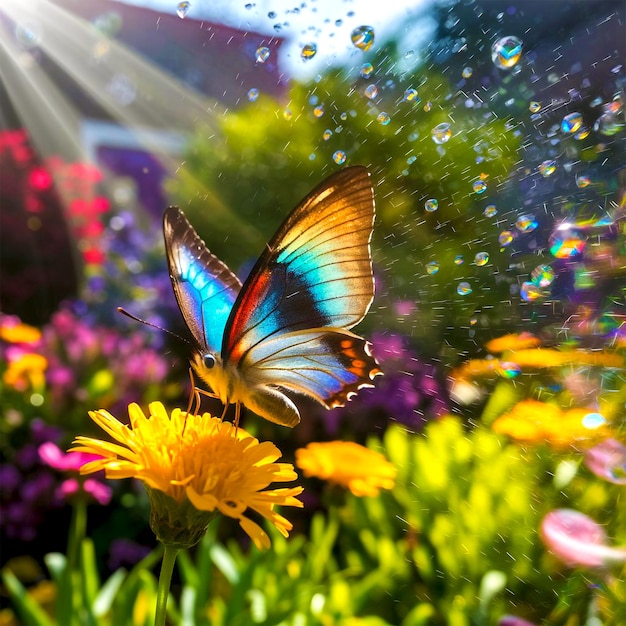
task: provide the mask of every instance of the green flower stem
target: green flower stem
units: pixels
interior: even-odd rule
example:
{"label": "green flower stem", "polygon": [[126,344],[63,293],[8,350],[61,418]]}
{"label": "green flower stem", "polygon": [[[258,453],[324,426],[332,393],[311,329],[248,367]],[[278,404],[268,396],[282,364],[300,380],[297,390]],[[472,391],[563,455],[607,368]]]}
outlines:
{"label": "green flower stem", "polygon": [[165,626],[166,622],[166,615],[167,601],[170,589],[171,581],[173,570],[177,556],[181,547],[164,544],[164,550],[158,586],[156,611],[155,618],[155,626]]}

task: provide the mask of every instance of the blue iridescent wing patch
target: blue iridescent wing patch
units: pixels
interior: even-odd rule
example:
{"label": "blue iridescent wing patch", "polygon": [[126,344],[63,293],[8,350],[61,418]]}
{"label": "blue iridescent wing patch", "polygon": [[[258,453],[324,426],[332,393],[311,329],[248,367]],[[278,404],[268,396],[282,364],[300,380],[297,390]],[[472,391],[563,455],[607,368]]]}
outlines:
{"label": "blue iridescent wing patch", "polygon": [[166,251],[171,279],[175,295],[183,317],[201,353],[220,354],[225,326],[241,287],[240,281],[230,269],[207,249],[180,209],[170,206],[164,213],[163,226]]}

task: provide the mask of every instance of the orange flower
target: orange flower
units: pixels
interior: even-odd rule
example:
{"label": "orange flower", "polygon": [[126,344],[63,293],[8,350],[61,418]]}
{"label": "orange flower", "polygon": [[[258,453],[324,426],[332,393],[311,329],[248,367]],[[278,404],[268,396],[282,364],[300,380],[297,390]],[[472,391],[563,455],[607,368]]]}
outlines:
{"label": "orange flower", "polygon": [[512,410],[495,420],[491,428],[497,433],[507,435],[521,442],[532,443],[546,442],[556,448],[562,449],[574,444],[591,445],[611,436],[610,428],[602,422],[599,426],[594,420],[587,420],[588,416],[597,414],[597,410],[590,408],[576,408],[563,410],[555,404],[542,402],[534,400],[523,400],[514,406]]}
{"label": "orange flower", "polygon": [[541,344],[541,340],[530,333],[526,332],[523,332],[519,334],[508,334],[492,340],[488,342],[484,345],[488,351],[497,353],[507,351],[512,351],[530,348],[539,346]]}
{"label": "orange flower", "polygon": [[392,489],[395,483],[396,468],[381,454],[358,444],[354,442],[338,441],[319,443],[309,443],[306,448],[296,450],[296,465],[303,470],[305,476],[320,478],[349,489],[356,496],[376,496],[381,489]]}

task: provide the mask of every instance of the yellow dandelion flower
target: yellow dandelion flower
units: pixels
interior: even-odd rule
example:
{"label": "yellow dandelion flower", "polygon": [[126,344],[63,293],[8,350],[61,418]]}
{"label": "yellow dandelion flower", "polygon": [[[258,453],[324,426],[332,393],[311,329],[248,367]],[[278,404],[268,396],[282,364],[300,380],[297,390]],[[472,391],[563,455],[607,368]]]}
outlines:
{"label": "yellow dandelion flower", "polygon": [[494,421],[492,427],[495,432],[509,436],[518,441],[528,443],[537,443],[546,442],[556,448],[562,449],[572,445],[581,445],[588,446],[611,436],[610,428],[605,425],[590,428],[585,422],[585,417],[596,412],[591,408],[576,408],[563,410],[555,404],[531,400],[523,400],[515,405],[511,411],[501,416]]}
{"label": "yellow dandelion flower", "polygon": [[7,368],[3,375],[3,382],[7,385],[19,391],[26,391],[27,389],[42,390],[45,385],[45,371],[47,367],[47,360],[44,356],[34,353],[27,353],[21,355],[15,359],[9,361]]}
{"label": "yellow dandelion flower", "polygon": [[354,442],[334,441],[321,443],[310,443],[305,448],[296,450],[296,464],[304,473],[308,477],[317,477],[347,488],[356,496],[377,496],[380,489],[393,489],[397,470],[383,455],[358,444]]}
{"label": "yellow dandelion flower", "polygon": [[18,322],[19,323],[11,324],[5,323],[0,325],[0,339],[9,343],[18,343],[29,344],[38,342],[41,338],[41,331],[38,329],[29,325]]}
{"label": "yellow dandelion flower", "polygon": [[149,404],[149,416],[136,404],[129,405],[130,426],[124,425],[105,410],[90,412],[90,417],[116,441],[111,442],[80,436],[74,440],[75,450],[101,455],[101,459],[88,463],[81,468],[82,475],[104,470],[109,479],[138,478],[145,484],[152,503],[152,529],[163,544],[186,546],[194,545],[203,535],[210,520],[219,512],[237,521],[259,549],[270,546],[269,536],[245,514],[249,509],[268,519],[284,536],[288,536],[293,524],[275,511],[276,505],[302,507],[302,503],[296,498],[302,491],[302,487],[267,489],[270,484],[294,481],[298,477],[291,464],[274,462],[282,455],[272,442],[260,442],[245,431],[208,414],[194,416],[176,408],[169,414],[160,401]]}
{"label": "yellow dandelion flower", "polygon": [[625,366],[624,358],[617,353],[597,351],[571,350],[563,351],[552,349],[537,348],[537,349],[520,350],[515,352],[514,359],[518,365],[523,366],[542,368],[549,367],[556,367],[568,365],[587,365],[601,367],[621,368]]}

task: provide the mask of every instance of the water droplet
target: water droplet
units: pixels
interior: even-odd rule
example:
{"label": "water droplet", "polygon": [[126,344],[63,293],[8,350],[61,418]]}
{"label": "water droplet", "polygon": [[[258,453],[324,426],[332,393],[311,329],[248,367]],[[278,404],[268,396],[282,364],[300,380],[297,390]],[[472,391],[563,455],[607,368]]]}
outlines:
{"label": "water droplet", "polygon": [[323,135],[322,136],[324,141],[328,141],[331,137],[333,134],[332,130],[328,129],[326,129],[323,133]]}
{"label": "water droplet", "polygon": [[343,164],[346,160],[347,156],[345,152],[342,150],[338,150],[334,152],[333,157],[332,157],[334,162],[339,165]]}
{"label": "water droplet", "polygon": [[467,281],[462,281],[458,284],[457,289],[457,293],[462,296],[466,296],[472,293],[472,289],[470,285]]}
{"label": "water droplet", "polygon": [[473,72],[472,68],[470,67],[465,67],[462,71],[462,77],[465,78],[469,78],[472,76]]}
{"label": "water droplet", "polygon": [[509,245],[514,239],[515,235],[511,230],[505,230],[500,233],[498,240],[499,244],[504,247]]}
{"label": "water droplet", "polygon": [[576,134],[575,132],[574,138],[577,140],[582,140],[588,137],[590,133],[590,131],[587,127],[583,126]]}
{"label": "water droplet", "polygon": [[324,104],[319,104],[321,105],[318,105],[314,108],[313,113],[316,118],[320,118],[324,115],[325,111]]}
{"label": "water droplet", "polygon": [[177,6],[176,12],[179,18],[184,19],[190,9],[191,5],[192,4],[188,1],[184,0],[184,1],[179,2]]}
{"label": "water droplet", "polygon": [[290,121],[293,117],[293,113],[291,109],[287,108],[283,110],[283,117],[286,121]]}
{"label": "water droplet", "polygon": [[521,298],[525,301],[530,302],[534,301],[544,296],[545,292],[538,285],[533,282],[526,281],[521,284],[520,290],[520,294]]}
{"label": "water droplet", "polygon": [[483,194],[487,189],[487,185],[485,181],[481,179],[477,179],[477,180],[473,182],[473,191],[477,194]]}
{"label": "water droplet", "polygon": [[539,166],[539,170],[542,176],[546,178],[552,175],[556,170],[556,161],[549,159],[551,160],[546,160],[542,162]]}
{"label": "water droplet", "polygon": [[555,258],[564,259],[570,259],[575,258],[581,255],[585,249],[586,241],[577,231],[571,230],[565,230],[561,231],[557,231],[550,236],[549,240],[550,252]]}
{"label": "water droplet", "polygon": [[388,125],[390,123],[391,119],[390,115],[388,113],[384,112],[380,112],[376,118],[379,123],[384,126]]}
{"label": "water droplet", "polygon": [[263,46],[256,49],[256,62],[259,63],[265,63],[265,61],[269,58],[270,54],[270,52],[269,48]]}
{"label": "water droplet", "polygon": [[439,124],[434,128],[432,129],[431,134],[432,139],[436,144],[440,145],[445,143],[451,138],[452,134],[451,127],[449,123],[443,123]]}
{"label": "water droplet", "polygon": [[304,45],[301,51],[301,58],[304,60],[309,60],[313,58],[317,53],[317,45],[314,43],[309,43]]}
{"label": "water droplet", "polygon": [[577,187],[581,188],[585,188],[591,184],[591,180],[589,176],[585,175],[577,175],[576,178],[576,183]]}
{"label": "water droplet", "polygon": [[254,102],[258,99],[259,95],[259,90],[256,88],[251,88],[247,93],[247,97],[250,102]]}
{"label": "water droplet", "polygon": [[506,36],[495,42],[492,47],[491,54],[493,63],[500,69],[509,69],[515,66],[521,58],[523,45],[521,40],[513,36]]}
{"label": "water droplet", "polygon": [[424,106],[423,109],[426,113],[427,112],[431,111],[432,107],[432,102],[428,101],[427,101]]}
{"label": "water droplet", "polygon": [[529,111],[532,113],[536,113],[540,111],[541,109],[541,103],[536,101],[531,101],[529,105]]}
{"label": "water droplet", "polygon": [[41,39],[41,29],[38,23],[32,22],[18,22],[15,27],[15,36],[23,48],[30,50],[39,46]]}
{"label": "water droplet", "polygon": [[407,158],[407,164],[411,165],[412,164],[417,160],[417,157],[413,155]]}
{"label": "water droplet", "polygon": [[426,270],[429,275],[433,275],[437,273],[439,271],[440,267],[439,263],[435,261],[432,261],[426,264]]}
{"label": "water droplet", "polygon": [[592,430],[599,428],[607,423],[606,419],[601,413],[595,412],[591,412],[582,417],[582,425],[586,428]]}
{"label": "water droplet", "polygon": [[598,119],[594,125],[594,130],[606,136],[612,136],[624,129],[624,123],[613,113],[608,112],[602,114]]}
{"label": "water droplet", "polygon": [[480,267],[485,266],[489,261],[489,254],[486,252],[480,252],[475,255],[475,259],[474,260],[476,265]]}
{"label": "water droplet", "polygon": [[409,88],[405,90],[403,97],[403,101],[410,102],[415,102],[416,104],[420,102],[420,98],[418,97],[418,93],[416,89],[413,88]]}
{"label": "water droplet", "polygon": [[491,204],[486,207],[485,208],[483,212],[484,215],[489,218],[494,217],[497,213],[497,209],[495,205]]}
{"label": "water droplet", "polygon": [[512,362],[500,361],[495,371],[502,377],[506,379],[512,379],[518,377],[521,373],[521,367],[516,363]]}
{"label": "water droplet", "polygon": [[[346,112],[342,112],[340,115],[340,119],[343,121],[346,121],[348,116]],[[337,132],[339,132],[338,130]]]}
{"label": "water droplet", "polygon": [[531,278],[532,282],[542,288],[548,287],[555,279],[556,275],[552,267],[549,265],[542,264],[533,269],[531,273]]}
{"label": "water droplet", "polygon": [[530,214],[523,214],[518,217],[515,223],[516,228],[523,233],[528,233],[533,231],[538,227],[538,223],[534,215]]}
{"label": "water droplet", "polygon": [[277,17],[277,13],[273,11],[269,11],[271,12],[268,12],[268,18],[273,19],[275,19]]}
{"label": "water droplet", "polygon": [[351,40],[354,46],[361,50],[366,51],[370,49],[374,42],[375,35],[374,30],[371,26],[361,26],[354,29],[351,34]]}
{"label": "water droplet", "polygon": [[366,87],[364,91],[364,95],[368,98],[370,99],[374,99],[378,94],[378,89],[376,85],[372,84]]}
{"label": "water droplet", "polygon": [[459,266],[464,264],[464,259],[463,255],[456,255],[453,261],[455,265]]}
{"label": "water droplet", "polygon": [[438,200],[433,198],[429,199],[425,202],[425,210],[428,212],[433,212],[437,211],[438,207]]}
{"label": "water droplet", "polygon": [[561,128],[562,132],[569,134],[575,133],[581,128],[583,120],[582,115],[578,112],[574,112],[565,116],[562,120],[561,124]]}
{"label": "water droplet", "polygon": [[363,78],[370,78],[372,74],[374,71],[374,66],[370,63],[364,63],[361,67],[360,72],[360,76]]}

